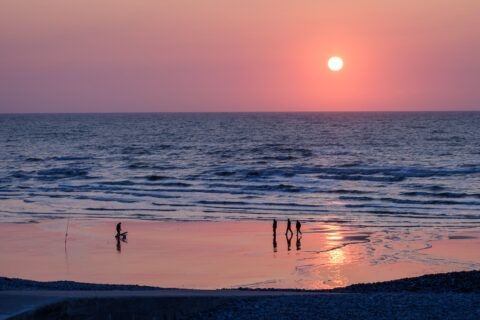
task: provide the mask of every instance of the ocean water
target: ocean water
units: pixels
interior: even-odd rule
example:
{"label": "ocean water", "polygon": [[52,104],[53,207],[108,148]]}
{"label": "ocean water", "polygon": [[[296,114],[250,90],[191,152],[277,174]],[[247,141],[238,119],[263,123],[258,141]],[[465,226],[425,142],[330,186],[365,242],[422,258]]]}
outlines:
{"label": "ocean water", "polygon": [[0,115],[0,222],[26,222],[68,217],[161,220],[241,220],[299,219],[303,221],[345,225],[361,228],[432,228],[446,230],[480,226],[480,113],[470,112],[446,113],[239,113],[117,114],[58,114]]}

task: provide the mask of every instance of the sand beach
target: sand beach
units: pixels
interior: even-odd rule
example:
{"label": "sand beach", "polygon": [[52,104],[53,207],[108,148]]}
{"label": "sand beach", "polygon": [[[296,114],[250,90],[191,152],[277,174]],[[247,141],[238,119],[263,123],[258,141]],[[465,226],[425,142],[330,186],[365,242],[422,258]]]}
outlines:
{"label": "sand beach", "polygon": [[[122,224],[128,235],[125,241],[115,239],[115,220],[74,220],[58,219],[37,223],[15,224],[0,224],[0,258],[0,276],[45,281],[63,280],[94,283],[142,285],[169,288],[206,289],[239,288],[314,289],[330,289],[358,283],[385,281],[433,273],[472,270],[478,269],[480,238],[476,230],[462,231],[444,235],[437,240],[427,241],[413,233],[409,238],[401,239],[379,231],[321,224],[304,224],[302,236],[298,238],[294,234],[289,243],[284,233],[285,223],[280,220],[275,243],[273,237],[270,223],[257,221],[201,222],[169,222],[126,220]],[[66,223],[70,225],[65,243]]]}

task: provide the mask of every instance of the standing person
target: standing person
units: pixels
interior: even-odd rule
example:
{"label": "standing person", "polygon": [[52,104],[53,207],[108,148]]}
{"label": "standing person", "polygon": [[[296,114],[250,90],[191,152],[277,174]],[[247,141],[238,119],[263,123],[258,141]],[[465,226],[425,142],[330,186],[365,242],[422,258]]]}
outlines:
{"label": "standing person", "polygon": [[285,233],[287,236],[288,232],[289,231],[290,231],[292,236],[293,234],[293,232],[291,228],[291,222],[289,218],[288,217],[287,224],[287,228]]}
{"label": "standing person", "polygon": [[273,219],[273,232],[274,236],[276,235],[277,223],[276,219]]}
{"label": "standing person", "polygon": [[119,237],[120,237],[121,233],[121,222],[120,222],[116,225],[116,229],[117,233],[116,236]]}
{"label": "standing person", "polygon": [[301,228],[301,224],[297,219],[296,224],[296,234],[298,238],[298,236],[299,232],[302,236]]}

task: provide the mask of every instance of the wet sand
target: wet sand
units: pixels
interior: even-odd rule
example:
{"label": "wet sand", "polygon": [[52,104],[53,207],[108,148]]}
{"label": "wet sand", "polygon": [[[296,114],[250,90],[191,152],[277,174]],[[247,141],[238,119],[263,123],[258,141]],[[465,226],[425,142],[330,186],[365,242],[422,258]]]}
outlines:
{"label": "wet sand", "polygon": [[72,220],[69,224],[69,234],[65,245],[66,220],[53,220],[39,223],[23,224],[0,224],[0,276],[46,281],[65,280],[108,284],[136,284],[162,287],[208,289],[246,287],[259,288],[287,288],[326,289],[363,282],[384,281],[432,273],[479,269],[480,242],[475,231],[444,235],[443,239],[427,241],[413,235],[407,239],[397,238],[391,234],[343,227],[334,225],[304,224],[303,228],[304,233],[298,244],[294,234],[289,248],[284,232],[285,225],[280,222],[274,247],[270,222],[175,222],[123,221],[123,229],[128,231],[127,241],[118,243],[114,237],[116,220]]}

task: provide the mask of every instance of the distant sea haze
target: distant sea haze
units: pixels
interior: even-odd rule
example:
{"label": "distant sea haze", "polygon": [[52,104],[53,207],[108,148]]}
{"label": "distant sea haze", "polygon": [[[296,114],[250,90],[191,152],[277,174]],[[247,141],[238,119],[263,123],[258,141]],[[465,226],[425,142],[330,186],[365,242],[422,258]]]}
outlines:
{"label": "distant sea haze", "polygon": [[464,228],[480,226],[480,112],[441,112],[437,113],[179,113],[129,114],[0,114],[0,222],[25,222],[68,217],[161,220],[248,220],[295,219],[370,228]]}

